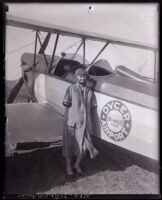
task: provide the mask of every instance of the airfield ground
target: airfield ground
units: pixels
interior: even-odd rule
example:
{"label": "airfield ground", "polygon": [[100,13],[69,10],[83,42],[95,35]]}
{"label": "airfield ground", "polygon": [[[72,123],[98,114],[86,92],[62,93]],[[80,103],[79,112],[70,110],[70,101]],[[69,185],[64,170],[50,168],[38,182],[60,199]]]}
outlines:
{"label": "airfield ground", "polygon": [[[5,165],[5,194],[12,194],[32,193],[37,194],[41,193],[56,194],[159,194],[159,171],[160,169],[157,162],[114,146],[101,141],[95,141],[96,144],[100,152],[99,156],[93,160],[90,160],[88,155],[84,158],[82,165],[84,172],[82,176],[75,175],[71,178],[67,177],[65,170],[65,163],[63,158],[61,155],[61,147],[42,150],[37,150],[33,152],[22,154],[16,154],[12,157],[6,158]],[[23,87],[15,102],[27,102],[26,98],[27,94]],[[7,96],[12,87],[14,82],[7,82],[6,87],[7,85],[6,96]]]}

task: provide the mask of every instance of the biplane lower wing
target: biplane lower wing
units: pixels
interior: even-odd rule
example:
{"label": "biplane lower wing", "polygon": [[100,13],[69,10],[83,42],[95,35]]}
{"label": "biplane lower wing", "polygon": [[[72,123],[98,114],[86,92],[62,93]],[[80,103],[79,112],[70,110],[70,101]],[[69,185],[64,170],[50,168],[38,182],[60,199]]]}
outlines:
{"label": "biplane lower wing", "polygon": [[51,145],[62,145],[62,136],[63,120],[63,116],[56,110],[47,103],[25,103],[21,104],[10,104],[6,105],[6,112],[8,123],[7,121],[6,134],[6,142],[15,152],[16,145],[19,143],[42,142],[51,143]]}

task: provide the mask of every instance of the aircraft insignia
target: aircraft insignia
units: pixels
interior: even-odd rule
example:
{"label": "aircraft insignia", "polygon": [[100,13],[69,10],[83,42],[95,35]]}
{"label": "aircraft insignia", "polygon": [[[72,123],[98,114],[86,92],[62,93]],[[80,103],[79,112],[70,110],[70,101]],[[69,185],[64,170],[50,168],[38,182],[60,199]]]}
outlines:
{"label": "aircraft insignia", "polygon": [[101,117],[100,115],[101,125],[103,130],[110,139],[117,141],[121,141],[125,139],[129,134],[131,127],[131,117],[130,113],[128,109],[123,103],[119,101],[113,100],[114,101],[110,101],[104,105],[101,111]]}

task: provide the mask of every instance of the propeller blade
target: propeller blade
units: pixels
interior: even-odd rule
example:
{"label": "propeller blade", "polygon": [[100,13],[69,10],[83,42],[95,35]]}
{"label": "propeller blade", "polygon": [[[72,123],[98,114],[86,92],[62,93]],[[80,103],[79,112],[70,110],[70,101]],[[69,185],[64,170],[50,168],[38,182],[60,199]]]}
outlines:
{"label": "propeller blade", "polygon": [[13,103],[13,101],[14,101],[22,86],[24,82],[23,77],[21,77],[15,85],[11,91],[7,100],[7,103]]}

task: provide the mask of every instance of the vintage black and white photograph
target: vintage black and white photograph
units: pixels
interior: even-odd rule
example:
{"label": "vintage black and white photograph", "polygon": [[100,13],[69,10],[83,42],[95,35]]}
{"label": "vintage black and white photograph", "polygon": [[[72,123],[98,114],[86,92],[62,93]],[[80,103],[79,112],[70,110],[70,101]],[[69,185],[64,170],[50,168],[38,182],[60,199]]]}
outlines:
{"label": "vintage black and white photograph", "polygon": [[61,195],[86,195],[81,198],[85,198],[91,195],[104,194],[108,195],[117,194],[160,194],[159,126],[159,3],[39,3],[6,3],[5,18],[5,113],[6,117],[5,150],[5,168],[4,195],[16,194],[21,196],[34,194]]}

